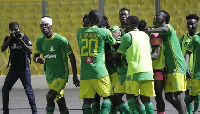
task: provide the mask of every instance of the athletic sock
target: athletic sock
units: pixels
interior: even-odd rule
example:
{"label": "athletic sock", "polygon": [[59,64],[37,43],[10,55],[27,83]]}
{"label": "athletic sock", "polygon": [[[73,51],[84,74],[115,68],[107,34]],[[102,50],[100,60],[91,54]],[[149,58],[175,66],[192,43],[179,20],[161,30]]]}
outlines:
{"label": "athletic sock", "polygon": [[90,105],[88,104],[83,104],[82,108],[83,114],[92,114],[92,110]]}
{"label": "athletic sock", "polygon": [[185,99],[184,100],[186,105],[187,111],[188,114],[193,114],[192,109],[192,103],[189,102],[185,96]]}
{"label": "athletic sock", "polygon": [[131,112],[127,103],[124,102],[120,104],[118,108],[121,114],[131,114]]}
{"label": "athletic sock", "polygon": [[54,107],[52,107],[46,106],[46,114],[54,114],[55,105]]}
{"label": "athletic sock", "polygon": [[194,101],[194,112],[198,112],[198,108],[200,103],[200,94],[198,94],[198,96]]}
{"label": "athletic sock", "polygon": [[128,105],[131,112],[131,114],[139,114],[138,106],[136,101],[135,98],[132,98],[128,100]]}
{"label": "athletic sock", "polygon": [[145,106],[143,105],[142,105],[138,107],[139,111],[140,114],[146,114]]}
{"label": "athletic sock", "polygon": [[154,114],[154,108],[152,102],[148,102],[144,104],[146,112],[146,114]]}
{"label": "athletic sock", "polygon": [[102,104],[101,109],[101,114],[109,114],[111,110],[112,105],[110,99],[105,99]]}
{"label": "athletic sock", "polygon": [[93,102],[92,107],[92,114],[100,114],[100,103],[98,102]]}
{"label": "athletic sock", "polygon": [[112,106],[110,114],[117,114],[118,109],[117,108],[116,106]]}

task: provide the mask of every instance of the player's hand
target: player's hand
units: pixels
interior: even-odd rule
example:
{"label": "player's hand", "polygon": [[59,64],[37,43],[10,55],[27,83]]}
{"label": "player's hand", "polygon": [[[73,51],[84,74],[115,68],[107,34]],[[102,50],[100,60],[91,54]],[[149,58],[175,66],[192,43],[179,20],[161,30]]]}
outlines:
{"label": "player's hand", "polygon": [[40,56],[37,61],[37,63],[44,64],[45,63],[45,59],[44,58],[40,58]]}
{"label": "player's hand", "polygon": [[73,84],[77,87],[81,86],[80,85],[80,82],[77,76],[73,76]]}
{"label": "player's hand", "polygon": [[192,78],[192,73],[190,69],[187,69],[186,77],[188,78]]}
{"label": "player's hand", "polygon": [[10,31],[10,36],[11,38],[15,38],[16,36],[15,37],[15,32],[14,31]]}

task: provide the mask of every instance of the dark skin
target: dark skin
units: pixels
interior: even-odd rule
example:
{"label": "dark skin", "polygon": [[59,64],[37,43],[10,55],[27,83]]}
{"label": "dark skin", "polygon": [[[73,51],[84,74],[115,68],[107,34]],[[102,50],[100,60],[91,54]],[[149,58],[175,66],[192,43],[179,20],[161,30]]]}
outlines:
{"label": "dark skin", "polygon": [[[175,108],[179,111],[179,114],[186,114],[186,107],[183,97],[183,91],[179,91],[175,92],[171,92],[165,93],[165,96],[167,97],[165,97],[167,101],[171,103],[174,107]],[[145,31],[148,33],[162,33],[169,32],[170,30],[170,28],[168,27],[166,27],[166,14],[162,12],[158,12],[155,17],[155,24],[157,28],[152,29],[150,28],[149,28]]]}
{"label": "dark skin", "polygon": [[[162,80],[154,80],[154,86],[156,97],[155,95],[156,104],[157,112],[164,112],[165,110],[165,104],[162,96],[162,92],[164,88],[165,82]],[[158,59],[159,54],[160,56],[160,51],[161,47],[159,46],[152,46],[152,51],[151,56],[152,60],[154,60]],[[155,18],[154,16],[153,21],[154,26],[155,24],[156,16]]]}
{"label": "dark skin", "polygon": [[32,54],[32,46],[30,46],[26,45],[22,38],[17,38],[15,35],[16,32],[20,32],[20,29],[18,25],[14,25],[16,26],[12,26],[10,29],[9,27],[10,31],[10,35],[8,39],[1,47],[1,51],[3,52],[7,49],[11,42],[11,41],[15,39],[16,40],[19,42],[24,50],[25,51],[29,54]]}
{"label": "dark skin", "polygon": [[89,27],[89,20],[87,16],[83,21],[84,25],[83,23],[83,27]]}
{"label": "dark skin", "polygon": [[187,22],[187,28],[190,36],[192,36],[196,34],[197,29],[198,25],[198,21],[195,19],[188,19]]}
{"label": "dark skin", "polygon": [[[187,29],[190,36],[192,36],[196,34],[196,32],[198,25],[198,21],[195,19],[188,19],[187,22]],[[187,78],[192,78],[191,74],[193,73],[191,71],[188,67],[187,71],[187,75],[186,73]],[[185,91],[185,95],[188,96],[189,94],[189,89]],[[189,55],[184,56],[187,57],[185,56],[189,57],[191,53],[192,52],[187,51],[189,52],[185,53]],[[187,59],[189,58],[184,58]]]}
{"label": "dark skin", "polygon": [[119,13],[119,18],[121,25],[121,30],[122,36],[126,31],[125,29],[127,25],[126,23],[127,19],[130,14],[130,12],[126,10],[121,10]]}
{"label": "dark skin", "polygon": [[[198,95],[196,96],[187,95],[186,97],[188,102],[189,100],[190,104],[193,100],[198,99]],[[185,58],[187,66],[188,66],[189,62],[189,59],[192,52],[188,51],[186,51]]]}
{"label": "dark skin", "polygon": [[[144,95],[138,96],[133,95],[135,94],[126,94],[127,101],[128,100],[132,98],[137,99],[137,102],[139,106],[143,105],[145,103],[150,102],[150,97],[142,96]],[[128,17],[127,21],[127,25],[126,30],[131,31],[135,29],[138,29],[138,25],[132,25],[130,20]],[[121,63],[121,59],[117,59],[120,58],[121,58],[122,54],[118,52],[113,56],[113,57],[119,61],[119,63]],[[121,95],[118,96],[121,97]],[[122,100],[121,102],[123,102]]]}
{"label": "dark skin", "polygon": [[[93,100],[97,102],[99,102],[100,98],[100,96],[96,93],[95,97],[94,95],[95,99],[95,100],[92,98],[84,98],[83,101],[84,104],[89,104],[90,106],[93,102]],[[98,26],[99,25],[101,21],[101,17],[96,18],[98,19],[89,20],[89,27],[96,26]],[[109,96],[107,97],[103,97],[104,101],[106,99],[110,99],[112,102],[113,97],[112,99],[113,96]],[[112,45],[114,46],[117,44]]]}
{"label": "dark skin", "polygon": [[[80,82],[77,76],[77,72],[76,61],[75,57],[73,53],[72,52],[69,56],[68,54],[72,68],[73,76],[73,84],[77,87],[81,86],[80,85]],[[55,105],[54,100],[56,96],[59,93],[54,90],[50,89],[47,94],[46,96],[47,102],[47,106],[54,107]],[[40,24],[40,26],[41,30],[45,37],[49,39],[50,38],[53,36],[52,26],[48,24]],[[59,108],[60,111],[62,112],[66,110],[67,110],[66,103],[65,105],[65,100],[66,99],[62,98],[61,99],[57,101]],[[43,64],[45,63],[45,59],[41,57],[40,58],[40,53],[35,53],[33,58],[34,62],[38,63]],[[36,58],[38,58],[37,60],[36,62]]]}

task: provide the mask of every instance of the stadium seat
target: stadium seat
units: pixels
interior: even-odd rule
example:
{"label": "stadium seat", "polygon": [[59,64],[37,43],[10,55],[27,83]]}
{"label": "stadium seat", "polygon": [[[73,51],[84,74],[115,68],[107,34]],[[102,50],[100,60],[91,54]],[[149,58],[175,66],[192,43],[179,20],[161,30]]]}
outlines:
{"label": "stadium seat", "polygon": [[54,24],[52,30],[53,28],[53,32],[56,33],[60,33],[60,26]]}
{"label": "stadium seat", "polygon": [[56,5],[51,6],[53,5],[49,6],[48,9],[48,14],[58,14],[59,11],[60,13],[60,7]]}
{"label": "stadium seat", "polygon": [[63,34],[65,36],[68,34],[66,33],[71,33],[72,32],[71,28],[72,27],[68,25],[64,25],[62,26],[61,26],[60,30],[60,34]]}
{"label": "stadium seat", "polygon": [[[74,13],[82,12],[82,5],[73,5],[75,6],[71,7],[71,13]],[[78,11],[79,12],[77,12],[77,11]]]}
{"label": "stadium seat", "polygon": [[26,14],[37,14],[37,7],[35,6],[27,6],[26,9]]}
{"label": "stadium seat", "polygon": [[38,75],[38,69],[36,65],[37,64],[31,64],[30,67],[32,76],[33,75]]}
{"label": "stadium seat", "polygon": [[53,26],[56,25],[61,27],[62,25],[61,20],[59,18],[55,18],[53,19],[52,17],[53,21],[52,19],[53,23]]}
{"label": "stadium seat", "polygon": [[188,7],[187,3],[185,2],[179,2],[179,4],[177,6],[178,10],[182,11],[183,10],[187,9]]}
{"label": "stadium seat", "polygon": [[170,10],[169,13],[171,17],[175,17],[180,15],[180,14],[179,10]]}
{"label": "stadium seat", "polygon": [[74,23],[72,19],[73,18],[64,18],[66,19],[62,19],[61,21],[63,25],[68,25],[72,27],[73,27]]}

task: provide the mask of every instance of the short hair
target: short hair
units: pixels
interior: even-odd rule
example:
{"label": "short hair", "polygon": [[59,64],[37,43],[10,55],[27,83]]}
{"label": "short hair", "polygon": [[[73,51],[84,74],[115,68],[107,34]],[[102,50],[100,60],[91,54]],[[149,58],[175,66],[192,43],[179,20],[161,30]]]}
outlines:
{"label": "short hair", "polygon": [[9,25],[9,29],[15,26],[18,26],[19,28],[19,24],[16,22],[11,22]]}
{"label": "short hair", "polygon": [[133,25],[137,25],[138,26],[140,22],[137,16],[132,15],[128,17],[129,18],[126,18],[130,20],[130,24]]}
{"label": "short hair", "polygon": [[168,24],[170,20],[170,15],[167,11],[163,10],[159,10],[164,13],[165,13],[166,17],[165,15],[166,22],[165,20],[166,24]]}
{"label": "short hair", "polygon": [[101,24],[99,25],[103,24],[101,25],[104,26],[108,29],[110,28],[109,21],[108,23],[108,18],[106,16],[102,16]]}
{"label": "short hair", "polygon": [[119,12],[119,15],[121,11],[124,10],[128,11],[130,15],[130,10],[126,8],[121,8]]}
{"label": "short hair", "polygon": [[44,15],[46,16],[42,16],[42,18],[49,17],[47,18],[52,18],[50,16]]}
{"label": "short hair", "polygon": [[88,15],[88,19],[92,22],[96,22],[100,17],[101,19],[101,13],[97,10],[91,10]]}
{"label": "short hair", "polygon": [[199,17],[195,14],[188,14],[190,15],[186,16],[186,20],[193,19],[197,20],[198,23]]}
{"label": "short hair", "polygon": [[88,19],[88,14],[85,14],[83,17],[83,23],[87,17]]}
{"label": "short hair", "polygon": [[141,31],[145,30],[145,28],[147,25],[147,24],[144,20],[140,20],[139,22],[138,29]]}

